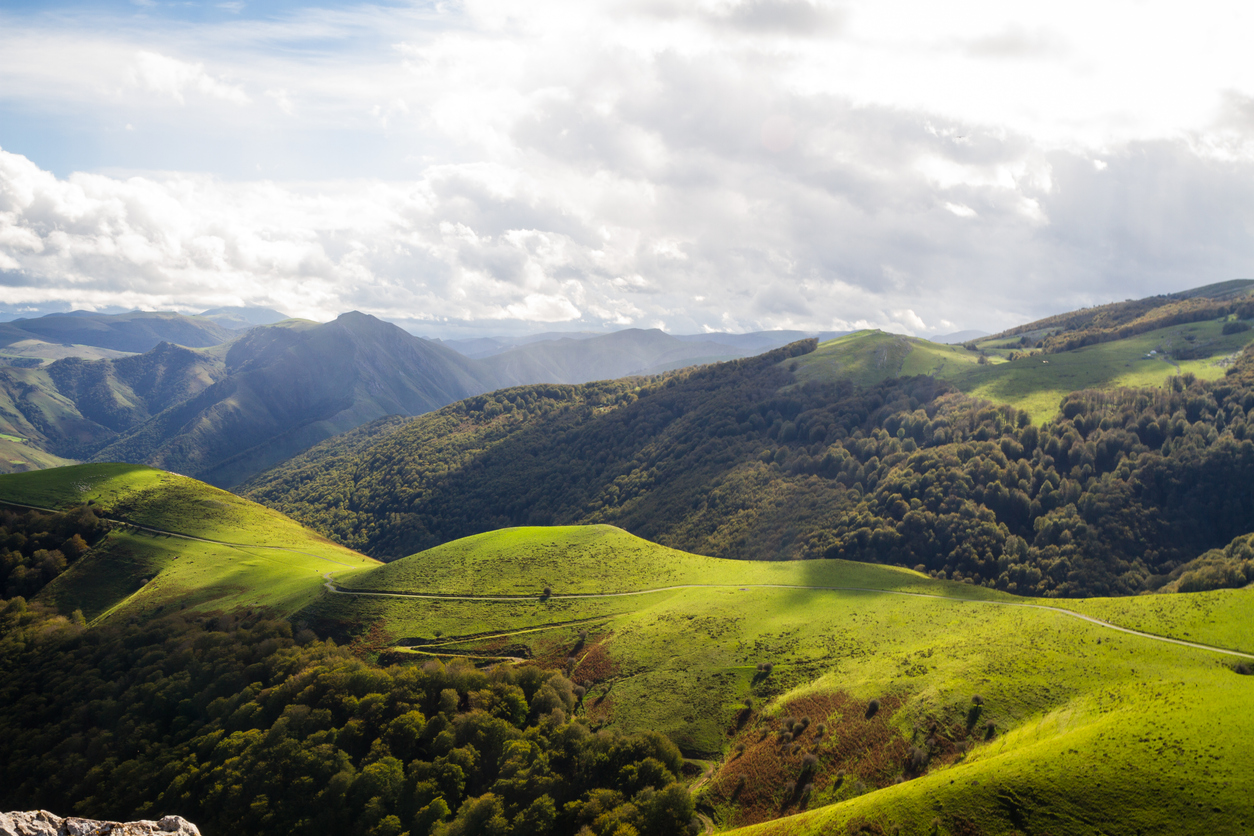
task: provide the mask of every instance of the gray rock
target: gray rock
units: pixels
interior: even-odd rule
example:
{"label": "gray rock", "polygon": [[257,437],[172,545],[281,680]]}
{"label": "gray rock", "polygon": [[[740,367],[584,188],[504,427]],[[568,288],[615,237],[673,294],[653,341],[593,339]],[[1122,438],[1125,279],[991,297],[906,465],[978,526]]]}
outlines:
{"label": "gray rock", "polygon": [[147,820],[125,823],[91,820],[74,817],[62,818],[46,811],[0,813],[0,836],[168,836],[200,836],[198,828],[193,824],[178,816],[167,816],[156,822]]}

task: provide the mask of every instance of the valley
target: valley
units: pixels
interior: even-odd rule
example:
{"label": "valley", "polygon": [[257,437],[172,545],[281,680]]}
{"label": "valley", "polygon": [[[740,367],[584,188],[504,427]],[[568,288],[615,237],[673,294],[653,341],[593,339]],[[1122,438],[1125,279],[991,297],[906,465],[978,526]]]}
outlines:
{"label": "valley", "polygon": [[[89,452],[95,426],[112,433],[93,461],[0,476],[0,750],[0,803],[122,819],[175,812],[207,833],[363,832],[371,836],[784,834],[1223,833],[1249,814],[1254,648],[1254,358],[1245,283],[1231,284],[1084,311],[955,346],[873,331],[797,341],[752,357],[609,380],[504,386],[470,359],[358,314],[324,326],[289,319],[200,350],[165,343],[142,354],[9,368],[8,441],[59,438]],[[555,366],[545,339],[527,362]]]}
{"label": "valley", "polygon": [[[135,466],[90,465],[0,478],[0,500],[57,508],[98,502],[118,527],[32,599],[63,609],[77,604],[96,630],[168,617],[262,609],[341,641],[398,672],[414,660],[513,661],[557,669],[583,690],[572,714],[579,722],[627,735],[661,731],[689,758],[713,768],[694,795],[697,810],[728,832],[824,833],[873,825],[885,832],[995,833],[1034,830],[1196,832],[1217,829],[1245,804],[1252,769],[1240,740],[1251,732],[1244,706],[1254,678],[1238,674],[1254,655],[1254,596],[1249,589],[1111,599],[1033,600],[901,569],[838,560],[767,562],[717,559],[661,547],[606,525],[512,529],[475,536],[386,564],[370,561],[293,525],[275,513],[183,477]],[[1155,807],[1133,806],[1122,796],[1131,781],[1161,797]],[[137,590],[106,580],[128,571],[145,574]]]}

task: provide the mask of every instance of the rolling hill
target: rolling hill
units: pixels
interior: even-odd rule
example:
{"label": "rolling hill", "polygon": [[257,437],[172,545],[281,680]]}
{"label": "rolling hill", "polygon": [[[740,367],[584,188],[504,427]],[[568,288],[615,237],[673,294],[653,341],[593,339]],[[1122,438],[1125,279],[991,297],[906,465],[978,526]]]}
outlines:
{"label": "rolling hill", "polygon": [[[531,658],[564,665],[572,677],[589,684],[583,707],[591,721],[624,729],[661,728],[693,756],[711,759],[712,772],[697,797],[723,827],[763,822],[761,833],[829,833],[864,822],[883,831],[925,832],[935,818],[942,833],[1065,832],[1170,832],[1219,828],[1248,811],[1248,774],[1238,742],[1252,680],[1232,671],[1254,652],[1254,590],[1080,602],[1031,601],[898,569],[835,561],[772,563],[718,560],[664,549],[611,527],[513,529],[468,538],[349,577],[308,611],[325,629],[363,620],[394,639],[404,652],[422,657]],[[1215,644],[1234,653],[1184,647],[1075,618],[1070,608],[1102,612],[1117,626],[1141,626],[1150,619],[1157,635]],[[1132,787],[1153,787],[1154,805],[1139,803]],[[783,737],[803,717],[805,728]]]}
{"label": "rolling hill", "polygon": [[[1132,594],[1173,582],[1204,554],[1254,530],[1254,510],[1242,485],[1254,476],[1254,446],[1246,431],[1246,411],[1254,406],[1254,358],[1246,350],[1252,331],[1224,333],[1228,321],[1188,323],[1049,356],[1008,357],[869,331],[646,381],[622,381],[575,387],[522,387],[472,399],[399,426],[372,440],[368,431],[311,450],[243,486],[244,493],[373,556],[389,559],[483,531],[517,525],[610,523],[664,545],[711,556],[741,558],[836,557],[902,565],[1014,592],[1057,595]],[[1171,346],[1190,346],[1191,359],[1174,359]]]}
{"label": "rolling hill", "polygon": [[[448,832],[485,832],[478,816],[518,823],[541,792],[561,798],[564,782],[545,777],[586,740],[630,743],[638,762],[603,779],[621,794],[591,789],[548,817],[548,832],[575,833],[584,822],[639,821],[655,795],[636,795],[633,808],[617,807],[647,769],[664,783],[678,766],[647,765],[643,753],[671,758],[647,736],[662,730],[691,760],[690,787],[698,814],[712,826],[738,833],[929,832],[959,836],[1016,832],[1226,833],[1249,816],[1254,757],[1242,742],[1251,734],[1249,661],[1254,660],[1254,589],[1077,601],[1025,598],[903,569],[837,560],[775,562],[722,560],[658,546],[610,526],[522,528],[490,532],[380,566],[319,539],[275,514],[189,479],[145,468],[92,465],[0,478],[0,500],[73,509],[89,499],[132,526],[112,533],[36,596],[33,605],[83,609],[95,624],[80,634],[64,619],[42,623],[40,653],[62,659],[59,690],[73,695],[88,683],[97,696],[51,701],[35,716],[19,695],[36,680],[11,670],[3,696],[34,730],[109,709],[89,658],[120,672],[119,689],[145,684],[147,723],[181,745],[167,756],[182,777],[173,782],[139,753],[76,772],[86,741],[61,743],[41,787],[109,788],[110,796],[83,799],[85,809],[107,808],[120,793],[135,810],[165,803],[267,833],[291,816],[359,811],[358,830],[384,821],[365,804],[399,812],[391,833],[428,833],[442,816]],[[306,636],[303,652],[282,629],[246,619],[259,608],[277,612],[394,667],[351,665]],[[166,702],[182,681],[200,682],[216,659],[238,660],[202,701]],[[267,790],[269,820],[229,796],[212,789],[226,776]],[[298,794],[281,785],[305,746],[341,765],[323,770],[311,753]],[[544,668],[560,668],[576,695],[539,699]],[[571,711],[527,720],[531,732],[509,732],[501,717],[524,717],[529,703]],[[687,821],[672,819],[645,832],[680,834]],[[0,609],[0,641],[13,629],[11,605]],[[4,644],[0,664],[33,652]],[[96,735],[92,751],[113,752],[113,743]],[[0,721],[0,736],[28,737]],[[439,818],[422,804],[443,797]],[[101,582],[116,573],[131,584]],[[496,665],[486,674],[466,664]]]}
{"label": "rolling hill", "polygon": [[0,368],[0,429],[13,447],[8,469],[19,469],[39,451],[63,459],[142,462],[159,465],[224,485],[231,485],[326,438],[387,415],[421,413],[501,384],[498,377],[462,356],[367,315],[351,313],[323,325],[297,320],[253,328],[229,343],[200,351],[164,343],[140,355],[97,361],[69,358],[35,368]]}
{"label": "rolling hill", "polygon": [[118,616],[150,616],[175,606],[182,610],[218,612],[239,607],[260,607],[279,615],[292,615],[318,596],[325,577],[379,565],[374,561],[326,540],[277,513],[190,478],[143,466],[119,464],[90,464],[0,476],[0,506],[6,503],[64,510],[90,504],[116,523],[109,536],[44,588],[39,597],[67,613],[78,608],[92,621]]}

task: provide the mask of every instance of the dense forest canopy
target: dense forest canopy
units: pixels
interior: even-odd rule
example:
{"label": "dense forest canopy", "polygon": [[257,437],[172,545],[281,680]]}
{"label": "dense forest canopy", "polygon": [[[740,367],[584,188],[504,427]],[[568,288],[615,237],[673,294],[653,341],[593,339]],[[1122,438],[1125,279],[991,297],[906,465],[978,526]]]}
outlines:
{"label": "dense forest canopy", "polygon": [[463,401],[372,439],[367,434],[308,452],[246,486],[246,494],[375,557],[394,558],[467,535],[512,525],[609,522],[653,541],[689,551],[733,558],[844,558],[897,564],[1022,594],[1065,596],[1130,594],[1176,582],[1190,561],[1254,529],[1254,429],[1246,422],[1254,405],[1254,357],[1245,352],[1216,383],[1180,376],[1164,389],[1077,392],[1066,397],[1055,420],[1038,426],[1023,413],[966,396],[930,377],[896,379],[863,390],[845,382],[794,384],[788,358],[814,349],[811,340],[755,358],[690,370],[658,379],[571,386],[519,387]]}
{"label": "dense forest canopy", "polygon": [[546,836],[550,834],[688,834],[694,803],[679,779],[683,760],[674,744],[657,733],[628,736],[608,731],[592,732],[578,716],[584,690],[559,673],[529,666],[481,671],[466,663],[376,666],[285,622],[240,615],[186,619],[173,615],[147,623],[89,628],[18,597],[0,602],[0,751],[0,808],[52,809],[89,817],[122,819],[178,813],[197,823],[204,834],[313,834]]}

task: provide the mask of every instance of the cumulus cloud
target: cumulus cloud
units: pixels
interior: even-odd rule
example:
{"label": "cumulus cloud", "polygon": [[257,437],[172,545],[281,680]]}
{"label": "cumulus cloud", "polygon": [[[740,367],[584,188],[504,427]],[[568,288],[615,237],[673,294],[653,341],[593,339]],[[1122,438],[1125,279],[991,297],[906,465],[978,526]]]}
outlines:
{"label": "cumulus cloud", "polygon": [[239,86],[230,84],[206,72],[200,63],[192,64],[154,52],[142,50],[135,55],[135,64],[132,77],[135,84],[155,93],[169,96],[180,104],[185,104],[185,93],[196,92],[203,95],[241,105],[248,104],[252,101]]}
{"label": "cumulus cloud", "polygon": [[[469,0],[430,7],[349,7],[165,32],[159,40],[14,29],[0,30],[0,88],[33,91],[117,122],[118,148],[146,148],[147,171],[72,174],[13,152],[0,152],[0,283],[14,303],[197,308],[249,302],[322,319],[352,307],[412,323],[419,330],[510,327],[523,321],[586,328],[666,323],[673,331],[878,327],[910,332],[996,328],[1068,307],[1178,289],[1249,273],[1254,200],[1252,76],[1221,47],[1206,79],[1142,108],[1137,78],[1163,81],[1160,58],[1132,51],[1125,70],[1101,51],[1110,44],[1072,24],[1094,13],[1076,2],[1023,21],[980,3],[831,3],[806,0],[718,0],[567,4]],[[1148,2],[1135,22],[1138,34],[1171,32],[1185,46],[1198,36],[1165,7]],[[68,60],[18,66],[43,50]]]}

